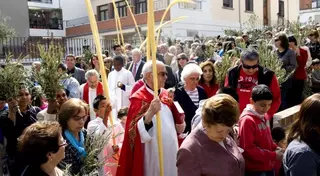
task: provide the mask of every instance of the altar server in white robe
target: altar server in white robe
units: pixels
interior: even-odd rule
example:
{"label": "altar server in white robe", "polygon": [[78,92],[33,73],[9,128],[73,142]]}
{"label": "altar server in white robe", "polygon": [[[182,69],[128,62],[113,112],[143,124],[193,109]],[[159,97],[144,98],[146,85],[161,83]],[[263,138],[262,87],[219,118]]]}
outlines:
{"label": "altar server in white robe", "polygon": [[116,121],[118,111],[123,107],[128,106],[130,102],[129,99],[130,93],[135,82],[134,78],[131,72],[123,68],[124,64],[124,57],[119,55],[120,56],[116,56],[113,58],[113,62],[114,70],[108,74],[108,82],[112,107],[112,116],[114,121]]}

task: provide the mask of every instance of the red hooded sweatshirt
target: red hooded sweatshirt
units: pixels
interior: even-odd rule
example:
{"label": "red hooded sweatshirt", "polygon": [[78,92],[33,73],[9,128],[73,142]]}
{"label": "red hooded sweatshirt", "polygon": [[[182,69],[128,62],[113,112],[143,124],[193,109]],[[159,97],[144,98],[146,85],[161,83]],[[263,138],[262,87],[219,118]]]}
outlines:
{"label": "red hooded sweatshirt", "polygon": [[276,159],[276,151],[277,145],[273,142],[270,130],[271,129],[267,126],[265,117],[260,115],[252,109],[252,105],[250,103],[244,110],[240,116],[239,125],[239,134],[240,146],[244,151],[243,155],[245,159],[245,167],[246,171],[269,171],[273,170]]}

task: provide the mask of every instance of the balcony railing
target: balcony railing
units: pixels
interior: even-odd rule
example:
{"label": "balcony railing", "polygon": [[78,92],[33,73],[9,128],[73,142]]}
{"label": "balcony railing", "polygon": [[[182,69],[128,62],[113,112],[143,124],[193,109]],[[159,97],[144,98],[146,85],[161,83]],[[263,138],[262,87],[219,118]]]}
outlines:
{"label": "balcony railing", "polygon": [[52,4],[52,0],[27,0],[30,2],[44,3],[48,4]]}
{"label": "balcony railing", "polygon": [[66,21],[66,28],[77,26],[81,25],[88,24],[90,23],[89,19],[86,15],[86,17],[83,17],[70,20]]}
{"label": "balcony railing", "polygon": [[[24,61],[28,63],[31,62],[36,61],[40,58],[40,54],[38,48],[38,44],[43,45],[47,48],[50,44],[59,45],[64,48],[65,55],[70,54],[77,56],[84,54],[85,49],[89,49],[92,53],[96,53],[96,49],[95,47],[94,40],[92,39],[78,38],[74,39],[70,38],[60,38],[56,39],[37,37],[14,37],[0,40],[0,66],[5,60],[6,55],[11,54],[14,58],[18,58],[20,56],[29,56]],[[100,39],[102,50],[107,50],[111,51],[114,44],[114,40]],[[132,44],[135,44],[135,41],[129,40],[124,41]]]}

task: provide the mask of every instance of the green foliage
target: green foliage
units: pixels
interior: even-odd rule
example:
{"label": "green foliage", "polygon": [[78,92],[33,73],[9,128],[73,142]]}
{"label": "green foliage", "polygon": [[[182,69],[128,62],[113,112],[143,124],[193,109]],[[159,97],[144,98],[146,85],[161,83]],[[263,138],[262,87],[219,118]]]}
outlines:
{"label": "green foliage", "polygon": [[277,54],[273,51],[268,48],[268,46],[265,41],[262,41],[258,43],[258,52],[260,57],[259,60],[259,64],[262,66],[274,71],[279,83],[280,84],[286,81],[291,74],[287,75],[285,69],[282,68],[282,63],[279,59]]}
{"label": "green foliage", "polygon": [[212,58],[215,54],[215,46],[213,42],[208,42],[206,43],[205,44],[204,56],[206,60],[207,59]]}
{"label": "green foliage", "polygon": [[91,51],[89,50],[91,49],[85,49],[84,51],[84,55],[85,63],[88,65],[90,65],[90,61],[93,55]]}
{"label": "green foliage", "polygon": [[232,56],[227,54],[225,54],[222,59],[221,62],[216,62],[214,66],[215,66],[215,74],[217,81],[218,84],[222,87],[223,87],[225,79],[229,69],[230,68],[233,66],[232,60]]}
{"label": "green foliage", "polygon": [[225,29],[224,31],[225,35],[230,36],[237,36],[235,37],[239,36],[242,36],[242,31],[240,31],[233,29]]}
{"label": "green foliage", "polygon": [[305,40],[308,36],[308,35],[311,31],[312,30],[317,28],[315,24],[314,23],[310,17],[307,25],[303,26],[299,21],[299,17],[298,20],[290,23],[287,31],[289,35],[294,35],[297,40],[298,46],[304,46],[305,44]]}
{"label": "green foliage", "polygon": [[9,37],[14,37],[15,35],[15,29],[11,27],[10,28],[7,22],[7,21],[11,19],[8,17],[6,17],[2,16],[1,11],[0,12],[0,40],[2,40]]}
{"label": "green foliage", "polygon": [[86,140],[85,147],[87,154],[87,155],[84,159],[84,164],[82,168],[81,169],[81,175],[91,175],[89,176],[96,174],[103,166],[107,164],[106,160],[108,156],[99,160],[98,156],[103,152],[104,148],[105,148],[112,137],[112,132],[111,127],[108,127],[108,131],[103,134],[99,135],[97,134],[93,136],[88,140]]}
{"label": "green foliage", "polygon": [[63,62],[62,61],[64,50],[60,45],[56,45],[50,44],[48,48],[47,48],[43,45],[38,45],[40,55],[42,62],[40,71],[32,70],[34,71],[32,71],[36,81],[41,85],[43,93],[44,93],[49,100],[54,100],[56,97],[56,91],[57,91],[62,88],[61,82],[62,80],[67,78],[68,77],[66,73],[58,73],[58,65]]}
{"label": "green foliage", "polygon": [[13,56],[11,55],[7,55],[4,68],[0,67],[0,97],[7,99],[7,100],[11,98],[16,99],[20,90],[21,86],[25,86],[28,87],[27,83],[29,83],[28,79],[28,75],[27,71],[22,64],[22,60],[25,59],[20,56],[16,61],[13,60]]}

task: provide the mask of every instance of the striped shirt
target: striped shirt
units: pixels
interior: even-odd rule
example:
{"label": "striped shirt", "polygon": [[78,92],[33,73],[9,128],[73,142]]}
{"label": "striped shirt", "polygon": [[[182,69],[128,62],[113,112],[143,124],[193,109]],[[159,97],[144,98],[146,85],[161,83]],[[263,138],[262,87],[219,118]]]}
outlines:
{"label": "striped shirt", "polygon": [[187,91],[186,89],[186,92],[189,96],[192,101],[196,107],[199,107],[199,96],[198,89],[197,88],[191,91]]}

